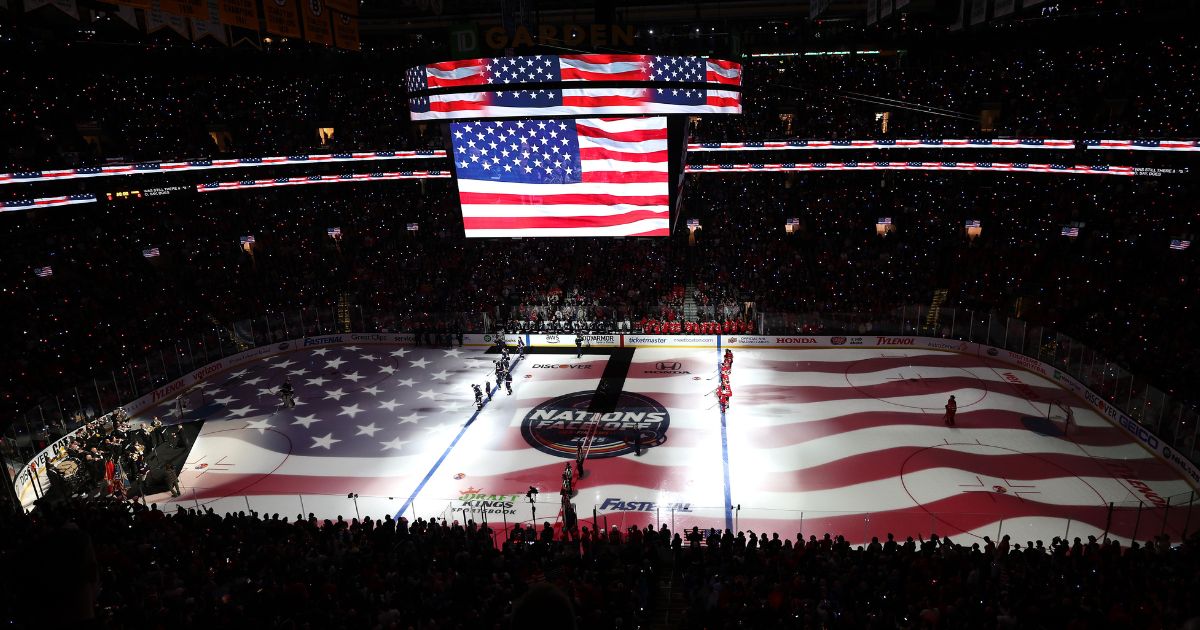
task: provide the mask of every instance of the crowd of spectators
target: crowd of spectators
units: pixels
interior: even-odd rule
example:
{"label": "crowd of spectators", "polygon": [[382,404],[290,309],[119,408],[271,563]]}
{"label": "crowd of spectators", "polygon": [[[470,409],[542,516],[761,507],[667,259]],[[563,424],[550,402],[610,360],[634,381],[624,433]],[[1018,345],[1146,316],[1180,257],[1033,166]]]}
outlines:
{"label": "crowd of spectators", "polygon": [[55,623],[98,628],[149,627],[508,628],[543,627],[623,630],[642,627],[715,628],[1017,628],[1188,627],[1200,613],[1196,537],[1177,545],[1163,536],[1126,545],[1112,539],[1032,541],[919,537],[855,545],[831,533],[671,530],[665,525],[591,531],[567,539],[551,524],[505,531],[497,525],[385,518],[326,519],[177,508],[174,513],[114,499],[68,507],[48,506],[25,516],[1,516],[0,556],[10,583],[0,591],[0,613],[9,627],[45,627],[50,610]]}

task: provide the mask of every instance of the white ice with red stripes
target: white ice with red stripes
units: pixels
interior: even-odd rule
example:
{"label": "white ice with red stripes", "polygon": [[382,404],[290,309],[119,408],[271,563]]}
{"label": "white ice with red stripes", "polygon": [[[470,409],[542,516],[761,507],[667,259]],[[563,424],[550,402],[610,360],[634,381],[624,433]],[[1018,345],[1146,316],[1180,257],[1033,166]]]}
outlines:
{"label": "white ice with red stripes", "polygon": [[[587,526],[621,527],[659,522],[678,528],[697,526],[809,535],[842,534],[854,544],[885,536],[948,535],[965,543],[1010,534],[1018,541],[1105,534],[1125,540],[1182,531],[1187,509],[1163,509],[1165,497],[1187,496],[1192,488],[1176,472],[1083,402],[1044,377],[986,357],[922,349],[736,349],[731,376],[733,399],[723,415],[715,399],[720,351],[712,348],[587,348],[579,359],[573,347],[537,350],[513,366],[512,396],[500,387],[477,413],[470,384],[495,384],[494,350],[478,347],[439,349],[375,345],[298,350],[269,358],[206,384],[203,406],[189,413],[207,419],[180,478],[185,491],[180,498],[156,497],[162,503],[286,514],[315,513],[318,517],[394,515],[484,520],[499,529],[519,521],[559,522],[562,471],[582,441],[591,454],[571,500]],[[299,405],[282,409],[274,391],[287,375],[295,384]],[[956,426],[946,426],[943,408],[950,394],[957,398]],[[535,505],[526,496],[531,486],[539,490]]]}

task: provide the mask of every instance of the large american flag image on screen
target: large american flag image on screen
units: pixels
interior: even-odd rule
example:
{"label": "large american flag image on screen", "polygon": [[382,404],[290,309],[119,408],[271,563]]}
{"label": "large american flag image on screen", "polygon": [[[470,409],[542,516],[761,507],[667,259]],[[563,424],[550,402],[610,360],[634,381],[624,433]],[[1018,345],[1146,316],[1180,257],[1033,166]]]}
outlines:
{"label": "large american flag image on screen", "polygon": [[466,237],[580,237],[603,236],[669,236],[669,202],[667,128],[664,116],[647,118],[531,119],[450,123],[451,138]]}

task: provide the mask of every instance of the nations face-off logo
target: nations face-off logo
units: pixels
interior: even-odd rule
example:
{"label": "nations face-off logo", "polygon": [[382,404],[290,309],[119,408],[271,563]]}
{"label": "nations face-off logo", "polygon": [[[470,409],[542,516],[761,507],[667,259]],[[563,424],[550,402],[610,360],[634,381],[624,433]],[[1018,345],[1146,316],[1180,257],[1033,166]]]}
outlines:
{"label": "nations face-off logo", "polygon": [[831,338],[831,344],[840,346],[846,344],[848,338],[840,336],[836,336]]}
{"label": "nations face-off logo", "polygon": [[658,402],[641,394],[622,392],[619,396],[615,411],[603,414],[597,423],[594,419],[595,413],[587,411],[596,392],[588,390],[557,397],[542,403],[530,410],[522,422],[521,433],[526,442],[541,452],[567,459],[574,459],[579,445],[590,435],[594,434],[589,453],[589,458],[609,458],[634,453],[634,439],[639,440],[642,451],[666,442],[670,420],[668,411]]}

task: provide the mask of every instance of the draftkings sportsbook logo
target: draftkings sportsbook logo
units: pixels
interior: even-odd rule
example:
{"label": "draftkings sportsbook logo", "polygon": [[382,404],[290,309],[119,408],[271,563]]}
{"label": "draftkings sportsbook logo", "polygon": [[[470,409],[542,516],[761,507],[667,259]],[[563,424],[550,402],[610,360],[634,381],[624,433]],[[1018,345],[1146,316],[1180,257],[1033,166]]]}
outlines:
{"label": "draftkings sportsbook logo", "polygon": [[522,421],[521,432],[527,443],[541,452],[568,459],[575,459],[579,444],[590,443],[588,458],[604,458],[617,457],[635,452],[635,439],[643,451],[666,442],[670,419],[666,408],[653,399],[636,393],[624,392],[619,394],[615,411],[598,415],[587,410],[596,393],[589,390],[560,396],[547,401],[530,410]]}

